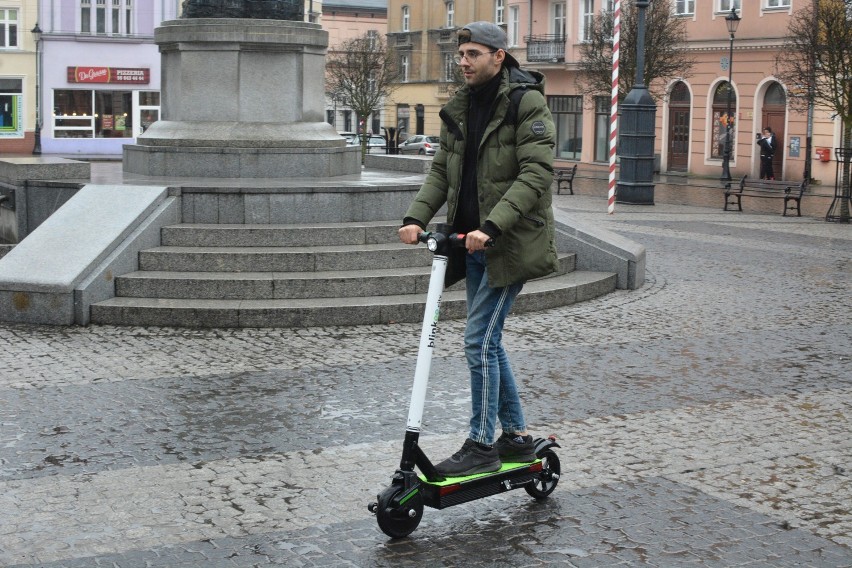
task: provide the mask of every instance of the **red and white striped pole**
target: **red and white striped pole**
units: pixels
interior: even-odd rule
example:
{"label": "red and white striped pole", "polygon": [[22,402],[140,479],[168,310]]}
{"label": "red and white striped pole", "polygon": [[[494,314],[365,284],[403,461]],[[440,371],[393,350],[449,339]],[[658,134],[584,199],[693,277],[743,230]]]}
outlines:
{"label": "red and white striped pole", "polygon": [[609,145],[610,149],[609,160],[608,214],[614,214],[616,183],[615,177],[616,165],[616,155],[618,124],[618,105],[619,63],[621,0],[615,0],[614,5],[613,40],[613,61],[610,126],[610,136]]}

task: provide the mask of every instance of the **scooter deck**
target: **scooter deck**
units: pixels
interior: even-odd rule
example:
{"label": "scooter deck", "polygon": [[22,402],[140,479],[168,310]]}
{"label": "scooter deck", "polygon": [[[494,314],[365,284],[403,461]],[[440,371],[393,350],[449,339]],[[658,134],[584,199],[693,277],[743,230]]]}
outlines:
{"label": "scooter deck", "polygon": [[500,470],[460,477],[450,477],[443,481],[437,482],[430,482],[420,475],[421,483],[421,491],[425,505],[436,509],[440,509],[525,486],[536,478],[544,468],[541,459],[537,459],[533,462],[519,463],[504,463]]}

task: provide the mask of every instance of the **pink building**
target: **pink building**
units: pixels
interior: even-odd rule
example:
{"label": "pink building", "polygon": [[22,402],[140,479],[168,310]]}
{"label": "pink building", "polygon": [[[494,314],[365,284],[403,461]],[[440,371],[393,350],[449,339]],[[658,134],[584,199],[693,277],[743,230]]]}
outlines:
{"label": "pink building", "polygon": [[[696,63],[691,72],[663,87],[666,95],[657,108],[656,154],[661,172],[684,172],[712,178],[721,176],[723,128],[719,120],[725,111],[724,87],[728,81],[729,36],[724,18],[734,7],[741,18],[734,40],[732,76],[735,135],[730,164],[732,177],[759,175],[759,154],[754,135],[769,125],[777,135],[780,150],[775,155],[775,176],[798,180],[803,176],[806,148],[807,114],[790,108],[791,87],[775,76],[775,60],[782,51],[789,21],[808,3],[804,0],[673,0],[676,17],[686,20],[688,42],[683,48],[690,51]],[[547,92],[558,130],[557,160],[584,162],[584,170],[606,169],[609,104],[609,92],[588,101],[577,89],[577,65],[589,18],[614,7],[614,0],[505,0],[507,32],[515,55],[523,66],[539,70],[547,77]],[[841,127],[829,112],[816,110],[813,124],[812,177],[828,181],[834,178],[834,164],[818,159],[816,148],[841,146]]]}
{"label": "pink building", "polygon": [[[323,0],[322,26],[329,34],[329,53],[333,52],[346,40],[362,37],[367,34],[384,38],[387,32],[387,0]],[[354,111],[341,105],[327,93],[326,104],[327,121],[340,132],[356,132],[358,128]],[[371,116],[364,127],[365,131],[382,134],[381,128],[386,125],[383,119],[383,110]]]}

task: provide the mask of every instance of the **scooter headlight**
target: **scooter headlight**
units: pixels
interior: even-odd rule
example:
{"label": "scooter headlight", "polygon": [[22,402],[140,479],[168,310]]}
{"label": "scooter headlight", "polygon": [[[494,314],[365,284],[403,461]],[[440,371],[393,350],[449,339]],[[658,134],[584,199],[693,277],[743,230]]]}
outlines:
{"label": "scooter headlight", "polygon": [[438,240],[434,237],[430,236],[426,241],[426,245],[428,250],[433,253],[437,251],[438,249]]}

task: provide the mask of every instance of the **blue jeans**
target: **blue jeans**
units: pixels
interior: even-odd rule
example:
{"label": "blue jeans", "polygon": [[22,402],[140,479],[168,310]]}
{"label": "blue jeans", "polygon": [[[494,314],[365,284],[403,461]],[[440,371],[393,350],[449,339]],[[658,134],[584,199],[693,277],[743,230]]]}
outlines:
{"label": "blue jeans", "polygon": [[489,288],[484,252],[478,251],[466,256],[467,320],[465,335],[465,353],[471,376],[472,412],[469,438],[483,444],[492,444],[495,437],[496,419],[500,421],[503,430],[512,433],[527,430],[517,387],[507,354],[502,346],[502,332],[505,319],[523,285],[519,283],[502,288]]}

